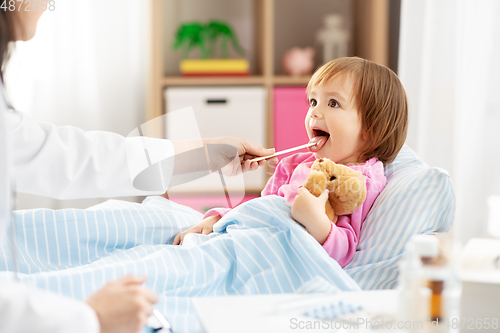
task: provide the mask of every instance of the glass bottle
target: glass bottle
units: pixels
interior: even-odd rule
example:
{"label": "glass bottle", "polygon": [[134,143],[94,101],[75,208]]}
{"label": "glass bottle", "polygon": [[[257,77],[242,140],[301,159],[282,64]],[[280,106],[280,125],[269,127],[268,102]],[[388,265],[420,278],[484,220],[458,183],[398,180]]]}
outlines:
{"label": "glass bottle", "polygon": [[430,235],[419,235],[412,238],[405,251],[405,258],[400,267],[400,290],[399,319],[406,325],[405,332],[429,332],[438,333],[455,331],[452,327],[452,318],[458,315],[457,309],[459,301],[457,297],[458,278],[451,266],[446,254],[446,249],[436,236]]}

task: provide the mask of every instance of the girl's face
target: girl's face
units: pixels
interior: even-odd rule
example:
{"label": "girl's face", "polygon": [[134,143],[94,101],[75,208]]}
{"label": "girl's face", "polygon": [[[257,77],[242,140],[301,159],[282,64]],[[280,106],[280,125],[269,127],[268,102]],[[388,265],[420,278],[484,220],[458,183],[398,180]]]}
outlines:
{"label": "girl's face", "polygon": [[309,150],[314,153],[315,159],[326,157],[337,163],[345,164],[360,163],[365,162],[359,160],[363,146],[368,138],[362,128],[362,123],[353,99],[353,82],[349,75],[340,75],[320,87],[313,87],[308,96],[310,106],[305,121],[305,126],[309,137],[312,142],[319,142],[316,146],[310,147]]}

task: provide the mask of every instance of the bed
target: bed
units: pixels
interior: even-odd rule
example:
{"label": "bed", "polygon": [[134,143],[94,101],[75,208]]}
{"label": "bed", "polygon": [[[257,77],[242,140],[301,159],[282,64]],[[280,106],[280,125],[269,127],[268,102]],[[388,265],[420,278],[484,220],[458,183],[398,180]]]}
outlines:
{"label": "bed", "polygon": [[[142,204],[113,200],[84,210],[78,209],[49,210],[41,209],[14,212],[20,277],[25,282],[75,298],[84,299],[107,282],[128,273],[149,275],[145,287],[153,289],[161,295],[157,307],[171,322],[175,332],[197,331],[192,302],[192,297],[299,292],[303,293],[396,288],[398,273],[398,264],[408,240],[414,234],[447,232],[452,225],[455,203],[451,181],[446,171],[428,166],[406,145],[396,159],[385,171],[389,184],[376,201],[364,223],[356,255],[346,267],[341,268],[304,229],[291,218],[289,204],[281,197],[271,196],[254,199],[237,207],[215,224],[213,234],[207,235],[189,234],[181,247],[169,245],[177,233],[200,221],[202,215],[191,208],[174,203],[162,197],[148,197]],[[0,256],[0,277],[11,275],[12,263],[8,244],[4,244]]]}

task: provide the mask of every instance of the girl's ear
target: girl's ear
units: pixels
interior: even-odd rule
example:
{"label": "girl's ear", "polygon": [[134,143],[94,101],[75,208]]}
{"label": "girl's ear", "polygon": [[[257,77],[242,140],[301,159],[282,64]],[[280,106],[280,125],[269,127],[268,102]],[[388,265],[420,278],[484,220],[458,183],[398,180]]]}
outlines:
{"label": "girl's ear", "polygon": [[365,130],[364,132],[363,130],[362,135],[363,140],[368,141],[370,141],[370,138],[367,132]]}

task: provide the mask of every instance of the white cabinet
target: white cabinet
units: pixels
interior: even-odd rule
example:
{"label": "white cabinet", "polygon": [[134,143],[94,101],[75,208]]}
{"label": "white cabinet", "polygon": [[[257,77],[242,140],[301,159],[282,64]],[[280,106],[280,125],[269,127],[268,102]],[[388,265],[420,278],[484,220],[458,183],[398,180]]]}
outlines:
{"label": "white cabinet", "polygon": [[[261,86],[246,86],[244,87],[169,87],[165,90],[166,108],[165,133],[167,138],[171,140],[181,140],[197,138],[208,138],[220,136],[228,136],[244,138],[260,146],[266,147],[266,89]],[[223,177],[229,190],[234,192],[259,191],[265,186],[265,168],[259,168],[259,170],[246,173],[241,177]],[[191,182],[169,189],[169,193],[189,193],[198,192],[219,193],[223,190],[220,175],[216,173]]]}

